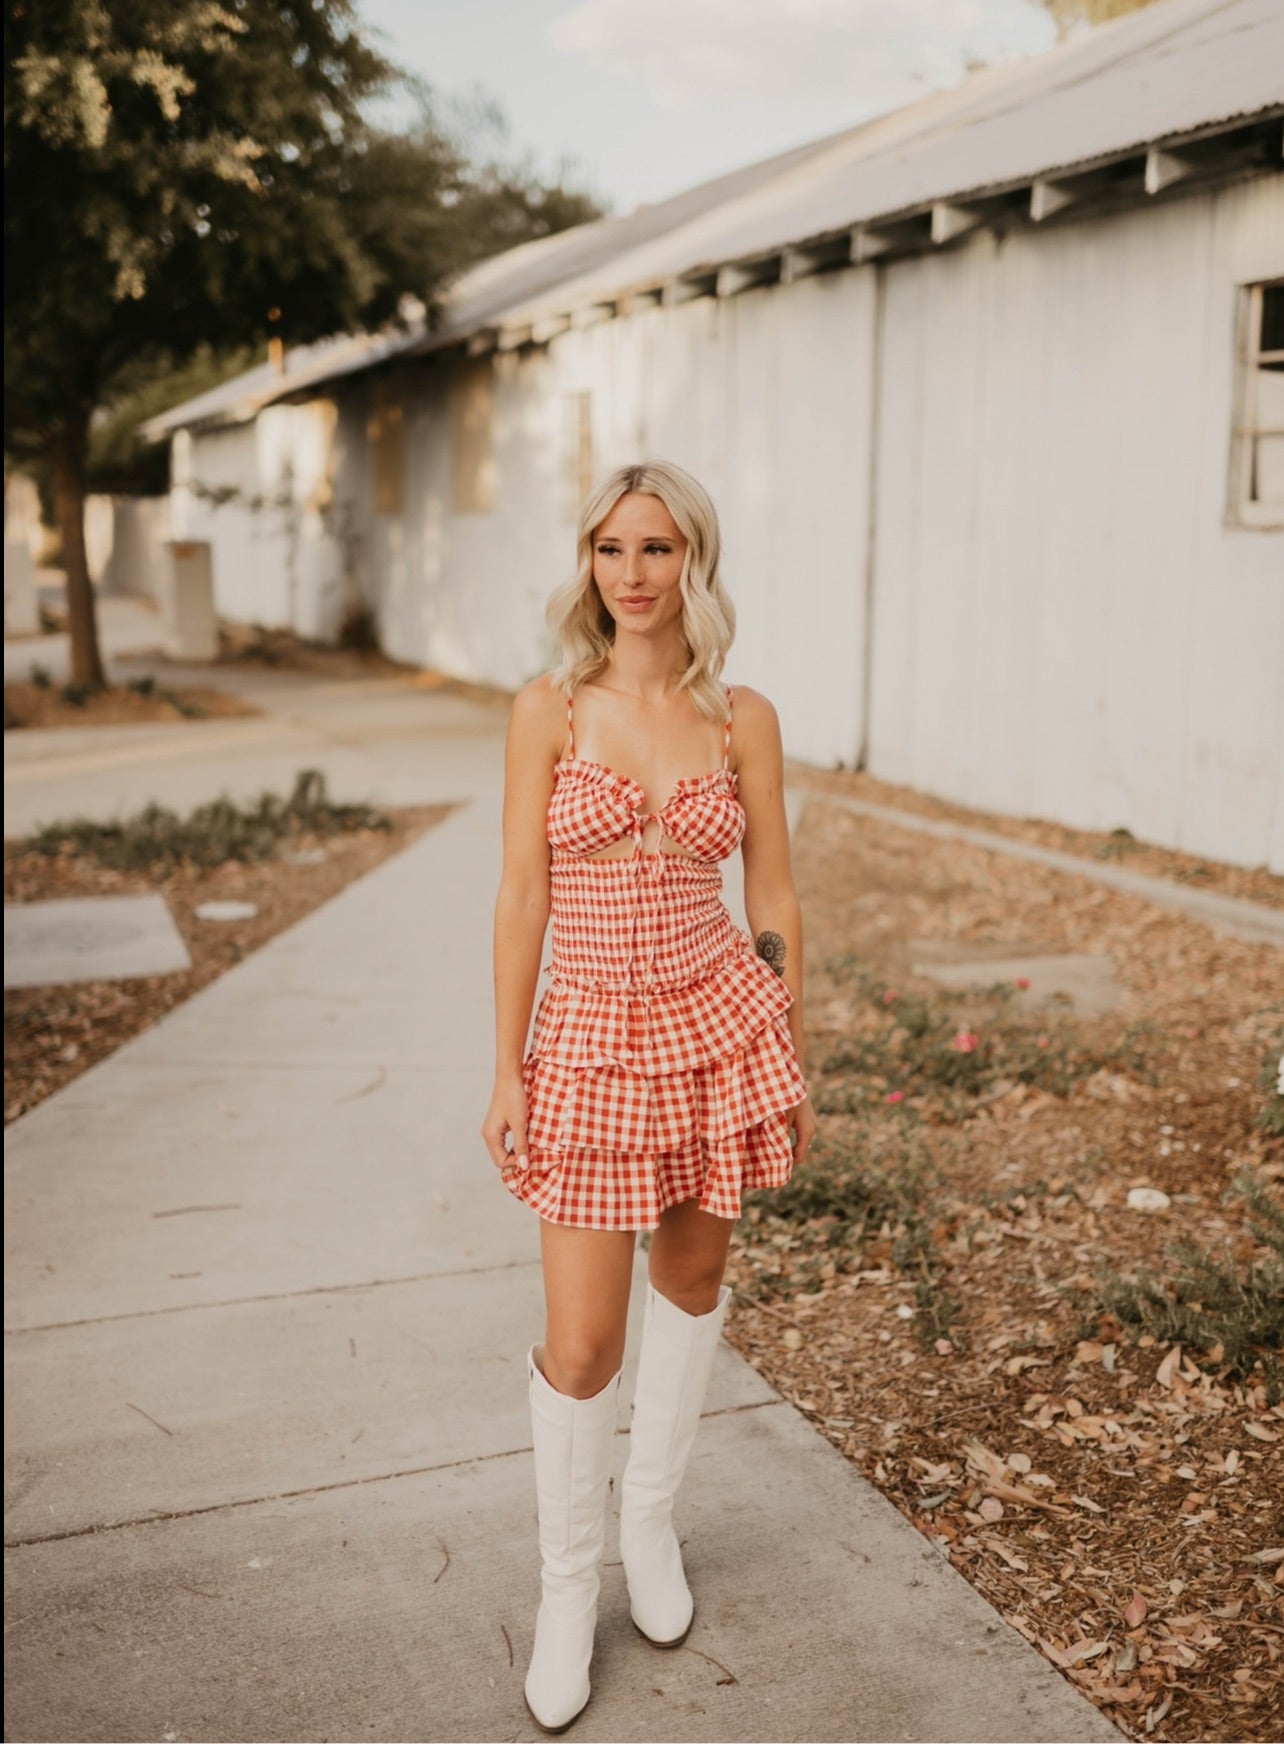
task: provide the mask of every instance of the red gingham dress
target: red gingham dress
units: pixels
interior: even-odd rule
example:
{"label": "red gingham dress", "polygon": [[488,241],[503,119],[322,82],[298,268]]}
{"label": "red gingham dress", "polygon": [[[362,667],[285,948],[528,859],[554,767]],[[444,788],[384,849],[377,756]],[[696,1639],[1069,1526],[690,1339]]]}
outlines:
{"label": "red gingham dress", "polygon": [[[570,755],[558,764],[546,821],[551,855],[552,980],[539,1004],[523,1071],[528,1101],[528,1169],[509,1165],[501,1175],[508,1189],[551,1222],[598,1229],[651,1230],[666,1207],[692,1199],[711,1214],[736,1219],[743,1189],[784,1185],[792,1170],[789,1113],[807,1094],[787,1023],[792,994],[730,917],[721,897],[721,862],[739,846],[746,822],[729,765],[730,718],[721,770],[681,780],[660,812],[645,813],[643,788],[604,765],[576,757],[569,703]],[[643,851],[643,836],[650,822],[688,852]],[[591,858],[597,850],[632,834],[631,858]]]}

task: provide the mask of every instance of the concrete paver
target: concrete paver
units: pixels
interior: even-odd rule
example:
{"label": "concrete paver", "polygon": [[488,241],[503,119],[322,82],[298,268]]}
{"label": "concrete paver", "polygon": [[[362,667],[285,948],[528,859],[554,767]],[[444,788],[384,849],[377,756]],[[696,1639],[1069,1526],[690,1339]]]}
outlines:
{"label": "concrete paver", "polygon": [[[537,1220],[501,1189],[476,1135],[490,1078],[489,927],[498,852],[495,730],[423,737],[413,749],[467,805],[9,1128],[6,1223],[11,1422],[7,1565],[7,1734],[29,1738],[496,1739],[536,1735],[519,1702],[539,1579],[522,1353],[538,1331]],[[657,1654],[630,1628],[618,1566],[607,1567],[593,1703],[572,1738],[1104,1740],[1118,1735],[801,1417],[724,1347],[680,1514],[701,1613],[685,1650]],[[377,762],[387,747],[367,737],[361,754]]]}
{"label": "concrete paver", "polygon": [[[520,1702],[538,1594],[530,1459],[520,1451],[387,1481],[364,1483],[181,1519],[24,1547],[9,1557],[14,1608],[21,1621],[10,1636],[9,1733],[23,1738],[350,1739],[494,1740],[540,1738]],[[1118,1736],[988,1608],[932,1547],[782,1401],[706,1418],[692,1460],[682,1506],[685,1556],[699,1599],[697,1622],[683,1650],[657,1652],[633,1630],[609,1530],[591,1706],[570,1737],[630,1740],[1102,1740]],[[620,1436],[614,1461],[617,1479],[628,1445]]]}
{"label": "concrete paver", "polygon": [[[495,744],[507,721],[502,705],[434,688],[417,672],[336,680],[256,664],[188,665],[148,653],[157,637],[155,614],[146,602],[108,599],[98,602],[105,659],[114,682],[150,674],[165,686],[189,684],[227,691],[265,711],[257,716],[18,731],[4,734],[5,837],[23,836],[44,824],[75,815],[108,822],[153,802],[184,811],[226,793],[242,802],[265,790],[288,794],[301,767],[321,767],[333,798],[393,806],[451,802],[496,782]],[[50,670],[56,683],[65,678],[67,637],[62,635],[5,643],[5,678],[26,678],[33,660]]]}
{"label": "concrete paver", "polygon": [[[10,1462],[6,1539],[27,1542],[326,1486],[402,1475],[523,1449],[531,1440],[522,1371],[524,1352],[511,1343],[515,1323],[537,1328],[543,1311],[539,1263],[529,1259],[510,1268],[486,1267],[411,1280],[212,1306],[181,1318],[162,1312],[33,1331],[11,1341],[9,1433],[20,1448],[41,1448],[41,1463]],[[723,1344],[706,1401],[711,1414],[776,1401],[775,1391]],[[456,1318],[469,1328],[469,1361],[459,1365],[439,1332]],[[626,1428],[636,1352],[632,1350],[620,1397],[619,1424]],[[632,1312],[640,1314],[644,1280],[639,1271]],[[441,1409],[439,1388],[449,1388],[449,1410]]]}
{"label": "concrete paver", "polygon": [[[146,651],[160,653],[165,633],[159,609],[153,602],[139,597],[99,597],[97,604],[100,650],[111,675],[121,658],[138,657]],[[4,682],[28,681],[33,666],[42,667],[56,685],[66,682],[70,672],[70,643],[65,630],[4,639]],[[40,603],[65,612],[65,586],[60,573],[54,581],[49,571],[36,571]]]}
{"label": "concrete paver", "polygon": [[[972,951],[929,940],[914,941],[909,944],[911,971],[950,989],[986,988],[1002,982],[1008,986],[1018,1004],[1069,1003],[1080,1015],[1095,1015],[1115,1009],[1124,1001],[1124,991],[1115,978],[1112,959],[1103,953],[1037,952],[1016,954],[982,946]],[[1012,987],[1018,980],[1026,984],[1019,988]]]}
{"label": "concrete paver", "polygon": [[6,988],[62,984],[101,979],[142,976],[180,971],[190,967],[190,956],[162,894],[142,893],[47,900],[4,905],[4,984]]}

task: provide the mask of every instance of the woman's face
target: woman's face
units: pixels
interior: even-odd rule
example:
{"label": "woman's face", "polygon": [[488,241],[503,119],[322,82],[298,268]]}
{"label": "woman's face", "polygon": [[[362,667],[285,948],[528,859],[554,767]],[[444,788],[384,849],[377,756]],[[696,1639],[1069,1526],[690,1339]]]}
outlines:
{"label": "woman's face", "polygon": [[688,544],[660,497],[631,491],[620,498],[593,534],[593,579],[618,631],[654,634],[682,621],[682,601],[679,584]]}

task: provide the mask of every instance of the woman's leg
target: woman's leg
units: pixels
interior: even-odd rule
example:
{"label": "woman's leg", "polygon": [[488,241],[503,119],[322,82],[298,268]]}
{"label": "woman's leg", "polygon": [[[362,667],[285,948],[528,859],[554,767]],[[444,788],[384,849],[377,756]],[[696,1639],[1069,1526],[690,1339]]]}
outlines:
{"label": "woman's leg", "polygon": [[622,1361],[634,1240],[633,1233],[578,1230],[543,1222],[542,1233],[548,1326],[544,1347],[529,1351],[528,1374],[541,1558],[541,1597],[525,1691],[529,1711],[544,1730],[563,1731],[587,1703],[617,1406],[619,1373]]}
{"label": "woman's leg", "polygon": [[652,1239],[649,1255],[650,1284],[669,1301],[691,1315],[703,1315],[716,1308],[734,1221],[702,1211],[695,1199],[674,1205],[663,1213]]}
{"label": "woman's leg", "polygon": [[633,1231],[609,1231],[575,1228],[541,1220],[541,1240],[546,1309],[545,1345],[536,1349],[535,1360],[546,1378],[557,1391],[579,1400],[593,1397],[620,1370],[624,1351],[635,1239]]}
{"label": "woman's leg", "polygon": [[621,1547],[634,1623],[655,1645],[674,1646],[684,1640],[693,1620],[694,1608],[672,1519],[674,1499],[683,1478],[700,1417],[730,1291],[721,1284],[733,1222],[704,1212],[692,1201],[674,1206],[663,1215],[650,1246],[650,1273],[632,1421],[629,1458],[621,1487]]}

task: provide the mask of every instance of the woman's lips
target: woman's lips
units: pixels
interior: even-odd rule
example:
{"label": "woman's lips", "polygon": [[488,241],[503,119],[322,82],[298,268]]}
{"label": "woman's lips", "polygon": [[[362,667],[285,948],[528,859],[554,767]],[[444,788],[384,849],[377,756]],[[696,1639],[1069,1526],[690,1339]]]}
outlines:
{"label": "woman's lips", "polygon": [[647,597],[623,597],[618,602],[621,609],[633,612],[642,612],[650,609],[655,602],[653,598]]}

